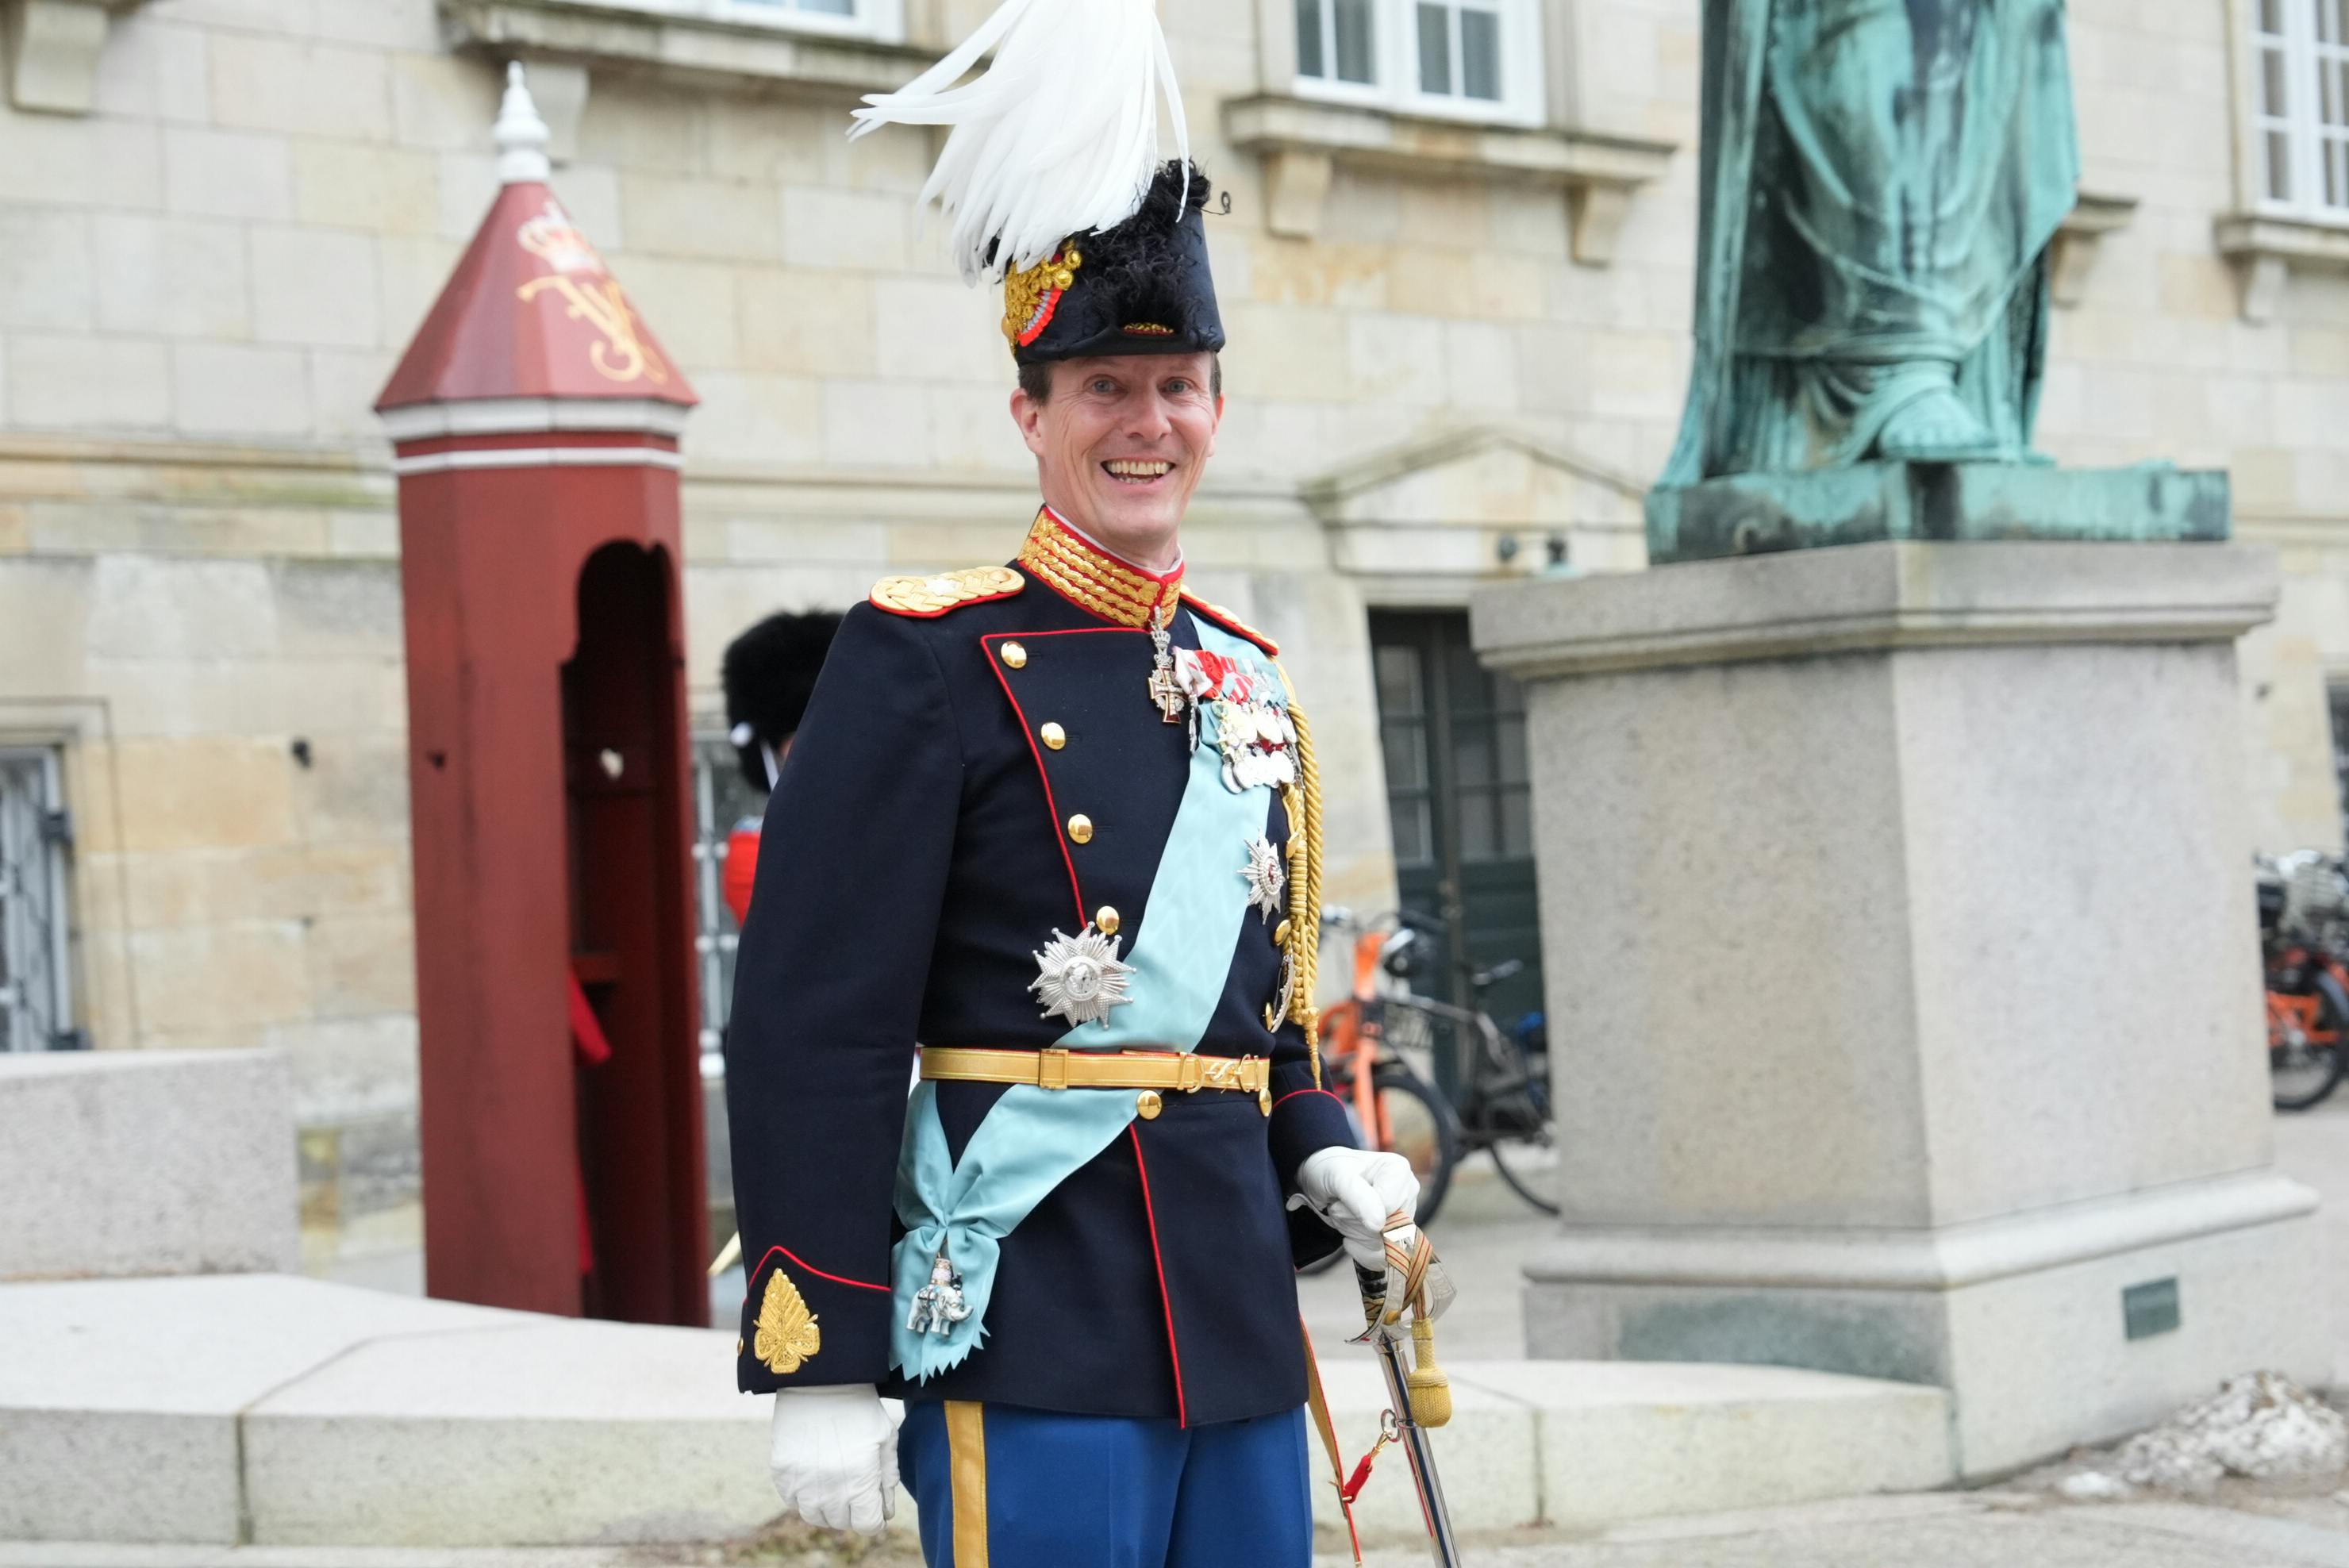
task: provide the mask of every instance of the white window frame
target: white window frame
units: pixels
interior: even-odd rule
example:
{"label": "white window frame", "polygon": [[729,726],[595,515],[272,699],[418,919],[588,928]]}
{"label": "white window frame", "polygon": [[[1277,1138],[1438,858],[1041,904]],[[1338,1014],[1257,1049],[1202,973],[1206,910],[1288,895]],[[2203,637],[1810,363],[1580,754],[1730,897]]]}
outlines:
{"label": "white window frame", "polygon": [[[46,1026],[47,1037],[26,1042],[13,1025],[0,1034],[0,1051],[44,1050],[76,1041],[73,986],[73,934],[69,903],[68,844],[49,842],[38,824],[43,818],[67,821],[62,755],[57,747],[0,743],[0,763],[8,764],[12,775],[30,770],[40,794],[28,815],[20,804],[0,826],[10,841],[0,844],[0,878],[36,878],[40,884],[16,897],[16,889],[0,885],[0,944],[5,944],[0,975],[12,977],[0,984],[0,1006],[12,1015],[28,1013]],[[16,994],[25,984],[26,950],[36,944],[45,951],[47,995],[38,997]],[[26,919],[27,905],[45,913],[42,919]],[[26,841],[16,843],[21,829]]]}
{"label": "white window frame", "polygon": [[[1373,83],[1361,84],[1297,73],[1293,90],[1302,98],[1384,108],[1398,113],[1479,123],[1539,125],[1545,119],[1541,0],[1466,0],[1473,7],[1495,11],[1500,18],[1501,98],[1493,101],[1421,90],[1416,0],[1372,0]],[[1295,0],[1278,0],[1293,28]],[[1455,10],[1463,0],[1445,0]]]}
{"label": "white window frame", "polygon": [[[2261,0],[2247,0],[2246,12],[2251,65],[2247,117],[2254,144],[2251,164],[2256,175],[2256,207],[2261,213],[2349,227],[2349,99],[2335,99],[2336,123],[2323,119],[2323,71],[2333,70],[2338,93],[2349,93],[2349,34],[2329,43],[2319,38],[2319,7],[2332,5],[2339,17],[2337,0],[2277,0],[2284,29],[2279,36],[2262,26]],[[2269,54],[2282,53],[2287,101],[2282,114],[2271,113],[2267,100],[2265,67]],[[2270,151],[2271,136],[2284,137],[2290,196],[2275,197]],[[2338,201],[2325,200],[2326,158],[2334,160]]]}
{"label": "white window frame", "polygon": [[785,33],[823,36],[894,44],[905,41],[904,0],[854,0],[854,15],[844,15],[795,9],[791,0],[767,4],[760,0],[592,0],[598,8],[621,8],[659,16]]}

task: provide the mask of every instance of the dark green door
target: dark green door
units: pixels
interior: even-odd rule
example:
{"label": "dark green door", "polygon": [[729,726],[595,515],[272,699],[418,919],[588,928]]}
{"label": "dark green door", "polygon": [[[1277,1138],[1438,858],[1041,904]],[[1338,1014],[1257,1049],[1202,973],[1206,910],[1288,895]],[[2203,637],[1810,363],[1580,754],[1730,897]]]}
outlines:
{"label": "dark green door", "polygon": [[1490,987],[1483,1004],[1505,1029],[1542,1005],[1538,923],[1522,688],[1514,680],[1485,670],[1471,649],[1465,613],[1379,611],[1370,617],[1383,753],[1402,907],[1435,915],[1445,923],[1444,973],[1419,977],[1417,989],[1465,1006],[1475,1002],[1469,976],[1511,958],[1525,961],[1524,971]]}

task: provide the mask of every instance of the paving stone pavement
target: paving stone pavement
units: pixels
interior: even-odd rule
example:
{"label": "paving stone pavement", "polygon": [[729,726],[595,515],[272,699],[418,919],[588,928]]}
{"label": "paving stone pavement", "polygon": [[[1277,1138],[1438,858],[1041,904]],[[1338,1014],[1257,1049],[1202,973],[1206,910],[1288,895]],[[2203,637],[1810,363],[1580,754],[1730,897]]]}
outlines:
{"label": "paving stone pavement", "polygon": [[[2349,1508],[2324,1497],[2237,1500],[2240,1506],[2162,1501],[2065,1507],[2022,1494],[1976,1493],[1886,1497],[1622,1526],[1594,1538],[1491,1540],[1466,1543],[1465,1561],[1475,1568],[2349,1568]],[[193,1548],[0,1543],[0,1568],[905,1568],[919,1562],[902,1542],[843,1551],[802,1533],[760,1549],[667,1550],[621,1547],[481,1551],[287,1548]],[[1365,1556],[1365,1568],[1423,1568],[1429,1556],[1416,1548],[1379,1550]],[[1348,1555],[1324,1553],[1314,1568],[1348,1568]]]}

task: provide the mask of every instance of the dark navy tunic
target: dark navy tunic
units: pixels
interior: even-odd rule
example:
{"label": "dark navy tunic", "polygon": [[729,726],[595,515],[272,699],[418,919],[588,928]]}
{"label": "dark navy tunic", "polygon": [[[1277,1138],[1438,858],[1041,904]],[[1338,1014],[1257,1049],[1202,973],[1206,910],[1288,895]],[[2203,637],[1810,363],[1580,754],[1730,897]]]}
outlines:
{"label": "dark navy tunic", "polygon": [[[1153,581],[1102,555],[1079,582],[1027,568],[1016,592],[934,614],[902,614],[864,603],[845,617],[769,807],[750,913],[741,935],[726,1061],[734,1178],[749,1283],[738,1380],[744,1390],[869,1381],[894,1397],[977,1400],[1075,1413],[1219,1423],[1294,1408],[1307,1395],[1293,1269],[1338,1245],[1318,1219],[1283,1207],[1307,1155],[1353,1140],[1340,1102],[1317,1088],[1301,1026],[1267,1027],[1281,963],[1267,923],[1250,915],[1232,950],[1195,954],[1225,977],[1200,1054],[1272,1058],[1271,1115],[1246,1092],[1174,1093],[1050,1192],[1003,1242],[983,1343],[962,1364],[917,1386],[889,1374],[891,1246],[899,1233],[892,1200],[916,1045],[1035,1049],[1057,1044],[1068,1023],[1043,1016],[1032,991],[1040,947],[1112,908],[1128,951],[1149,923],[1148,897],[1191,766],[1186,727],[1164,722],[1147,695],[1154,654],[1148,632],[1082,604]],[[759,1359],[754,1328],[763,1291],[778,1269],[814,1311],[821,1346],[787,1374]],[[939,1115],[957,1157],[1003,1088],[940,1082]],[[1203,607],[1186,599],[1170,624],[1174,645],[1196,647]],[[1292,826],[1276,799],[1268,836],[1282,848]],[[1049,723],[1066,736],[1057,749],[1039,738]],[[1081,843],[1067,828],[1081,814],[1092,825]]]}

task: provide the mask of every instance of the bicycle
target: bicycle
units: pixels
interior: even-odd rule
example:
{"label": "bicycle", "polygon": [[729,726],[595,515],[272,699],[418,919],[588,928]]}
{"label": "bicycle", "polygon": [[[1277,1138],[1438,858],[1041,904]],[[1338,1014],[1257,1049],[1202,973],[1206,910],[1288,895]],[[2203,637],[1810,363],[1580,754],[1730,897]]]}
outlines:
{"label": "bicycle", "polygon": [[2341,863],[2318,851],[2301,851],[2280,856],[2259,856],[2258,904],[2261,923],[2272,1102],[2279,1110],[2305,1110],[2325,1099],[2349,1072],[2349,1057],[2343,1051],[2344,1034],[2349,1027],[2349,878]]}
{"label": "bicycle", "polygon": [[[1503,1143],[1549,1140],[1547,1054],[1531,1049],[1540,1036],[1538,1016],[1518,1035],[1505,1034],[1486,1013],[1381,986],[1381,975],[1404,983],[1420,966],[1433,921],[1408,912],[1367,923],[1335,907],[1323,913],[1323,934],[1352,933],[1352,984],[1349,996],[1322,1012],[1324,1086],[1347,1103],[1362,1146],[1405,1155],[1421,1182],[1418,1219],[1426,1223],[1440,1211],[1462,1154],[1484,1149],[1512,1191],[1542,1212],[1557,1212],[1503,1152]],[[1457,1108],[1435,1084],[1433,1065],[1447,1046],[1462,1068],[1463,1102]],[[1472,976],[1476,995],[1523,969],[1519,960]]]}

